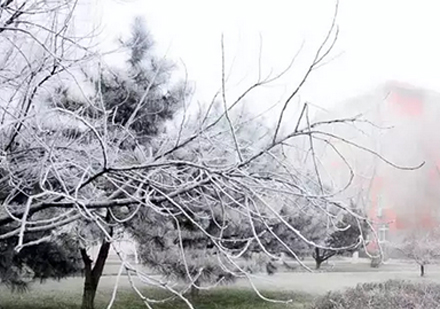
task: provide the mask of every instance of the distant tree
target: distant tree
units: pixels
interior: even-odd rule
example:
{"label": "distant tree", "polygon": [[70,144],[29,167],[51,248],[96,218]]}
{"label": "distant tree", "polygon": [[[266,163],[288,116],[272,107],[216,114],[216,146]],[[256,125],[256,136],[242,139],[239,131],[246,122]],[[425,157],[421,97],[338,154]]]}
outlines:
{"label": "distant tree", "polygon": [[[275,248],[279,251],[284,253],[292,258],[312,256],[315,261],[315,268],[319,269],[322,263],[336,255],[342,255],[352,253],[357,250],[362,243],[363,238],[367,236],[369,229],[368,224],[363,219],[363,214],[356,211],[352,203],[351,208],[355,215],[342,211],[335,207],[330,207],[321,201],[312,200],[300,197],[295,200],[295,204],[300,205],[300,207],[292,207],[292,205],[285,205],[280,212],[291,227],[301,231],[313,244],[305,242],[298,236],[290,232],[289,228],[278,222],[271,226],[271,231],[278,237],[284,240],[288,247],[282,246],[272,234],[266,234],[265,238],[269,247]],[[314,184],[309,184],[309,191],[317,190],[316,183]],[[296,256],[291,255],[293,247]]]}
{"label": "distant tree", "polygon": [[396,250],[415,262],[420,266],[420,276],[425,276],[425,267],[429,264],[438,263],[440,258],[440,245],[439,241],[440,232],[438,229],[429,231],[418,228],[413,230],[399,242],[390,243],[390,247]]}
{"label": "distant tree", "polygon": [[[312,256],[316,263],[316,269],[320,268],[321,264],[336,255],[350,254],[358,250],[362,243],[364,237],[368,234],[369,228],[365,220],[359,220],[351,214],[345,213],[340,221],[339,221],[332,226],[330,231],[324,238],[323,242],[327,247],[338,248],[342,248],[344,249],[334,250],[324,249],[317,247],[313,248]],[[362,214],[357,214],[362,218]]]}
{"label": "distant tree", "polygon": [[[318,244],[325,236],[326,232],[326,221],[324,217],[319,215],[319,212],[314,212],[317,210],[310,210],[313,206],[305,204],[302,210],[299,210],[295,207],[291,207],[287,206],[283,207],[280,213],[291,226],[303,232],[311,242]],[[278,223],[271,226],[271,231],[278,237],[282,239],[289,246],[287,248],[279,243],[274,235],[270,233],[265,235],[267,246],[275,249],[294,259],[307,257],[311,254],[310,249],[311,245],[305,242],[299,237],[291,232],[285,225]],[[292,256],[292,248],[293,250],[296,256]]]}

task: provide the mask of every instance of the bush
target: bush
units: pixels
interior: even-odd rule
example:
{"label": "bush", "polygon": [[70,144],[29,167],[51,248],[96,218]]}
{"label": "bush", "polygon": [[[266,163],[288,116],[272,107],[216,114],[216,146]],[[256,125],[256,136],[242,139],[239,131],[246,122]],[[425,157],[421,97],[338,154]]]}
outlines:
{"label": "bush", "polygon": [[360,309],[364,308],[375,309],[404,309],[427,309],[440,308],[440,284],[428,283],[414,283],[398,280],[390,280],[382,283],[368,283],[358,284],[355,288],[351,288],[343,292],[331,292],[320,298],[316,301],[312,307],[314,309],[344,309],[353,308]]}

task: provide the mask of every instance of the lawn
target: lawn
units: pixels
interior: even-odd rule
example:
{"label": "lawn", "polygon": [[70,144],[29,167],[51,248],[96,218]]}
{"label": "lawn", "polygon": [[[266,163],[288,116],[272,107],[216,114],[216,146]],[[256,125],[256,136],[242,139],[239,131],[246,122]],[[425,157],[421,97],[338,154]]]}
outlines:
{"label": "lawn", "polygon": [[[265,296],[280,299],[293,299],[293,302],[287,305],[273,304],[263,301],[251,290],[248,281],[240,280],[228,287],[222,287],[209,291],[202,291],[197,299],[192,300],[196,308],[206,309],[213,308],[232,308],[239,309],[250,308],[254,309],[265,308],[304,308],[312,301],[315,296],[322,295],[330,291],[343,290],[362,282],[381,282],[391,279],[409,280],[415,282],[425,282],[432,281],[440,283],[440,267],[436,265],[428,266],[426,278],[420,278],[417,265],[407,264],[387,264],[378,269],[369,267],[368,263],[351,264],[345,261],[336,261],[335,265],[330,268],[326,265],[319,273],[295,272],[280,272],[270,276],[263,274],[256,275],[253,282]],[[29,292],[23,294],[11,293],[3,287],[0,287],[0,309],[22,309],[26,308],[47,309],[79,308],[83,282],[83,278],[77,277],[56,281],[48,281],[43,284],[36,283],[32,285]],[[126,277],[121,277],[117,299],[113,308],[128,309],[146,308],[138,296],[133,293]],[[115,282],[114,270],[117,269],[117,265],[108,264],[107,270],[100,283],[97,295],[96,308],[106,308]],[[158,305],[154,308],[164,309],[170,308],[186,308],[182,302],[174,301],[169,303]],[[157,290],[145,290],[146,296],[153,298],[158,298],[166,296]]]}
{"label": "lawn", "polygon": [[[219,288],[219,289],[208,291],[202,291],[199,296],[191,300],[195,308],[202,309],[220,308],[233,309],[293,308],[298,309],[303,308],[313,300],[313,297],[309,295],[290,292],[268,292],[264,293],[265,296],[281,300],[294,299],[290,304],[275,304],[266,302],[261,299],[253,292],[247,289]],[[43,291],[34,290],[24,294],[12,294],[1,290],[0,309],[23,309],[27,308],[42,309],[79,309],[81,299],[80,290],[61,290]],[[134,294],[131,290],[124,288],[119,293],[112,309],[129,309],[146,308],[138,296]],[[101,291],[96,299],[96,308],[106,308],[110,297],[111,290]],[[173,309],[188,308],[180,299],[162,304],[155,305],[154,308],[161,309]],[[162,298],[166,296],[164,293],[156,290],[145,290],[145,295],[152,298]]]}

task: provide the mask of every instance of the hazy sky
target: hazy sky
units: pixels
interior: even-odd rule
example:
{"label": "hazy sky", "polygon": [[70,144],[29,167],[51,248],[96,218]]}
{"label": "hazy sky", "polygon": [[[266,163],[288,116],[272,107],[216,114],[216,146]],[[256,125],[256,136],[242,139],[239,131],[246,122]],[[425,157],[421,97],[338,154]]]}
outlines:
{"label": "hazy sky", "polygon": [[[185,0],[104,0],[106,8],[101,12],[107,40],[128,30],[132,17],[138,15],[145,16],[148,25],[162,53],[167,52],[168,58],[185,63],[190,79],[196,82],[198,99],[208,99],[220,85],[221,76],[220,65],[221,61],[220,42],[221,33],[224,33],[227,69],[232,68],[229,86],[238,88],[254,81],[258,73],[260,37],[262,38],[262,73],[284,68],[304,41],[304,46],[294,71],[273,90],[275,95],[282,94],[295,84],[304,71],[319,43],[324,37],[330,25],[334,9],[334,1],[324,0],[221,1]],[[340,0],[337,22],[340,29],[339,40],[331,56],[336,57],[329,64],[317,70],[302,93],[301,98],[323,106],[336,102],[353,95],[367,91],[382,81],[392,79],[406,82],[440,91],[440,41],[438,33],[440,26],[440,1],[431,0]]]}

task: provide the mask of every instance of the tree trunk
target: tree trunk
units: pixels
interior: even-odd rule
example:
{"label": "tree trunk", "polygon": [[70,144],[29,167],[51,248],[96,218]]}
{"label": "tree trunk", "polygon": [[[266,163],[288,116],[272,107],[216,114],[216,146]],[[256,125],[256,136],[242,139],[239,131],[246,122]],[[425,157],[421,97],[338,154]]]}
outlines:
{"label": "tree trunk", "polygon": [[315,267],[316,270],[320,269],[321,265],[323,261],[322,261],[319,259],[315,259],[316,264]]}
{"label": "tree trunk", "polygon": [[320,249],[319,248],[315,248],[313,255],[312,255],[314,259],[316,264],[315,265],[315,269],[320,269],[321,265],[324,260],[323,261],[322,257],[320,253]]}
{"label": "tree trunk", "polygon": [[425,273],[425,267],[422,263],[420,266],[420,276],[423,277]]}
{"label": "tree trunk", "polygon": [[81,309],[94,309],[94,301],[96,294],[97,287],[98,286],[93,283],[93,279],[91,276],[87,276],[89,277],[86,277],[83,291],[82,304]]}
{"label": "tree trunk", "polygon": [[107,259],[110,247],[110,243],[104,240],[100,248],[94,267],[92,268],[92,261],[88,255],[86,249],[81,249],[81,253],[85,268],[85,280],[83,292],[82,304],[81,309],[94,309],[94,302],[98,285],[104,269],[105,263]]}

